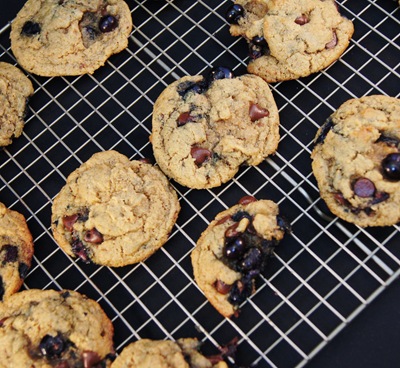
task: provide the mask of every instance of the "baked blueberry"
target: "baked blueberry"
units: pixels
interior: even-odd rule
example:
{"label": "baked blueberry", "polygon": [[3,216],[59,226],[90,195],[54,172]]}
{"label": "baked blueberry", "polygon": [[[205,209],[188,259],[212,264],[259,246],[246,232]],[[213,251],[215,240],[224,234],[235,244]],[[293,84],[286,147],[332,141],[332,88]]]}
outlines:
{"label": "baked blueberry", "polygon": [[60,356],[61,354],[64,350],[66,345],[65,342],[60,334],[55,335],[57,336],[46,335],[43,337],[40,343],[39,347],[41,354],[50,358],[57,356]]}
{"label": "baked blueberry", "polygon": [[105,33],[113,31],[118,25],[118,23],[117,18],[111,15],[106,15],[102,17],[99,22],[99,30],[103,33]]}
{"label": "baked blueberry", "polygon": [[41,28],[39,24],[35,22],[32,21],[28,21],[24,23],[24,24],[21,31],[21,34],[27,36],[33,36],[38,34],[41,32]]}
{"label": "baked blueberry", "polygon": [[243,17],[244,13],[244,9],[241,5],[237,4],[234,4],[230,6],[226,12],[226,13],[225,17],[228,23],[233,24],[238,24],[239,20]]}
{"label": "baked blueberry", "polygon": [[384,177],[390,180],[396,181],[400,181],[400,153],[394,153],[387,155],[383,161],[382,162],[382,169]]}

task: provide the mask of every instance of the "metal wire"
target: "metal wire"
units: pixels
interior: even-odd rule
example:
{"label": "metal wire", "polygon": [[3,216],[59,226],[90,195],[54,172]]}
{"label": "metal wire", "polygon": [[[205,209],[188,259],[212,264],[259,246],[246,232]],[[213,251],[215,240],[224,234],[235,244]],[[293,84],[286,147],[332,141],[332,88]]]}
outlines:
{"label": "metal wire", "polygon": [[[196,336],[203,341],[203,351],[214,354],[218,347],[238,336],[238,352],[234,363],[240,366],[275,367],[303,367],[400,274],[400,226],[363,229],[337,219],[325,209],[311,171],[310,158],[312,141],[319,126],[347,99],[375,93],[400,97],[399,11],[395,1],[339,1],[341,12],[354,21],[356,31],[349,47],[340,59],[325,70],[306,78],[271,85],[279,109],[281,124],[281,139],[277,153],[255,168],[244,167],[233,180],[219,188],[208,190],[191,190],[172,183],[178,193],[182,208],[178,221],[166,245],[143,263],[121,268],[111,268],[83,264],[67,256],[54,242],[50,229],[51,204],[69,174],[96,151],[115,149],[131,158],[153,157],[150,142],[152,105],[165,86],[182,76],[200,74],[217,65],[228,65],[237,75],[245,72],[247,53],[244,40],[230,37],[224,15],[230,1],[190,0],[163,1],[141,0],[130,4],[135,27],[127,50],[110,58],[106,65],[93,74],[76,77],[44,78],[29,74],[36,91],[30,102],[30,112],[23,134],[0,153],[0,201],[24,214],[34,236],[35,248],[34,263],[26,279],[25,288],[74,289],[98,301],[112,320],[115,328],[115,345],[118,353],[127,344],[140,338],[173,339]],[[193,279],[190,254],[199,236],[218,212],[231,206],[241,197],[248,194],[274,200],[292,224],[293,234],[285,238],[276,251],[253,296],[243,304],[239,318],[223,319],[209,304]],[[0,60],[16,64],[9,45],[10,25],[0,30]]]}

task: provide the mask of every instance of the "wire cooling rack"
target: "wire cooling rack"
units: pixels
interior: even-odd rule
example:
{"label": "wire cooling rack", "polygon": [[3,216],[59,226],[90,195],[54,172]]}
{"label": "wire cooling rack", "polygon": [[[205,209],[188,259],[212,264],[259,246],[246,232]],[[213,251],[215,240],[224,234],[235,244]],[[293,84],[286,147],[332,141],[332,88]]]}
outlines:
{"label": "wire cooling rack", "polygon": [[[135,26],[127,49],[113,57],[92,76],[45,78],[29,75],[35,89],[23,135],[0,153],[0,201],[24,214],[34,236],[35,248],[34,263],[26,279],[25,288],[74,289],[98,301],[111,319],[115,328],[115,346],[118,352],[127,344],[140,338],[165,339],[196,336],[202,341],[204,353],[215,354],[218,346],[238,337],[237,366],[278,367],[302,367],[315,355],[400,274],[400,226],[362,229],[330,216],[320,198],[311,170],[310,152],[317,128],[347,99],[376,93],[400,97],[399,11],[396,1],[338,1],[342,13],[355,22],[355,35],[342,58],[324,71],[303,79],[270,85],[280,111],[281,137],[278,152],[257,167],[241,169],[237,176],[227,184],[213,190],[190,190],[173,183],[179,195],[182,210],[168,243],[145,262],[121,268],[100,267],[71,259],[57,247],[50,232],[51,203],[70,173],[95,152],[114,149],[132,158],[153,157],[149,139],[153,103],[164,88],[179,77],[203,73],[213,66],[224,65],[233,69],[236,75],[244,73],[247,60],[247,48],[244,40],[231,37],[224,16],[230,1],[192,0],[129,1]],[[199,236],[218,212],[235,204],[240,197],[248,194],[276,201],[293,226],[293,233],[282,241],[254,295],[242,305],[239,318],[224,319],[211,307],[193,280],[190,254]],[[0,60],[15,63],[9,44],[9,24],[0,33]]]}

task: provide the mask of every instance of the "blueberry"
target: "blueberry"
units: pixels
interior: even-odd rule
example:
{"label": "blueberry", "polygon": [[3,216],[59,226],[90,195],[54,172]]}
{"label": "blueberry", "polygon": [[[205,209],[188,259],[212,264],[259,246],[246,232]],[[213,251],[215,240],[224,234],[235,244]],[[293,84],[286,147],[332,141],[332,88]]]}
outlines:
{"label": "blueberry", "polygon": [[232,220],[236,222],[238,222],[244,218],[246,218],[252,221],[252,217],[251,216],[248,212],[244,211],[239,211],[233,215],[232,216]]}
{"label": "blueberry", "polygon": [[74,240],[71,246],[72,251],[76,256],[80,258],[86,263],[90,263],[90,258],[86,249],[81,240],[77,239],[75,240]]}
{"label": "blueberry", "polygon": [[0,275],[0,301],[2,301],[4,296],[5,291],[2,278]]}
{"label": "blueberry", "polygon": [[13,245],[6,244],[1,247],[1,252],[5,252],[3,263],[11,263],[16,261],[18,257],[18,247]]}
{"label": "blueberry", "polygon": [[29,266],[28,265],[24,263],[20,263],[18,269],[19,274],[22,279],[26,279],[25,278],[27,275],[29,268]]}
{"label": "blueberry", "polygon": [[243,17],[244,13],[244,9],[241,5],[237,4],[234,4],[230,6],[226,12],[225,17],[226,21],[231,24],[238,24],[239,20]]}
{"label": "blueberry", "polygon": [[106,15],[100,19],[99,24],[99,28],[101,32],[105,33],[113,31],[118,25],[118,21],[117,20],[114,16],[110,15]]}
{"label": "blueberry", "polygon": [[39,348],[43,356],[46,356],[50,358],[55,356],[59,356],[64,350],[66,345],[63,339],[60,334],[58,334],[54,337],[50,335],[45,335],[42,339],[40,343]]}
{"label": "blueberry", "polygon": [[196,94],[200,94],[206,91],[207,87],[205,81],[195,82],[189,81],[188,81],[180,83],[177,87],[177,91],[179,95],[183,98],[185,98],[187,94],[191,92]]}
{"label": "blueberry", "polygon": [[216,80],[223,79],[229,79],[234,78],[233,72],[229,68],[221,66],[220,66],[212,69],[209,74],[207,79],[209,83],[209,84],[214,81]]}
{"label": "blueberry", "polygon": [[249,277],[244,276],[243,278],[237,281],[236,282],[233,286],[229,295],[228,300],[231,304],[236,305],[240,304],[246,300],[252,293],[253,289],[253,282],[251,278]]}
{"label": "blueberry", "polygon": [[263,255],[259,248],[253,247],[248,250],[244,255],[240,265],[242,271],[247,271],[260,269],[261,266],[263,261]]}
{"label": "blueberry", "polygon": [[237,237],[225,245],[224,252],[225,257],[229,258],[230,259],[238,259],[244,252],[246,248],[246,245],[242,237]]}
{"label": "blueberry", "polygon": [[314,144],[316,145],[324,142],[325,139],[330,130],[333,128],[334,124],[331,118],[328,118],[325,122],[321,127],[315,139]]}
{"label": "blueberry", "polygon": [[41,28],[39,24],[35,22],[30,21],[26,21],[28,22],[25,22],[22,28],[21,33],[23,35],[29,36],[33,36],[40,33],[41,32]]}
{"label": "blueberry", "polygon": [[261,47],[268,47],[268,45],[264,37],[262,36],[255,36],[251,41],[253,45]]}
{"label": "blueberry", "polygon": [[382,168],[384,177],[387,179],[395,181],[399,181],[400,179],[400,153],[393,153],[388,155],[387,155],[383,161],[382,162]]}

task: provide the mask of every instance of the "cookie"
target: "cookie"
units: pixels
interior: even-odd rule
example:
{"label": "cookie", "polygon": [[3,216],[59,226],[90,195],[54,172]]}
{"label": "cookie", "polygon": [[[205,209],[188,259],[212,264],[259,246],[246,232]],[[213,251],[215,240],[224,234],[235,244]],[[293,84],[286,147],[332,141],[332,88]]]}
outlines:
{"label": "cookie", "polygon": [[201,189],[219,186],[234,177],[242,164],[257,165],[276,151],[279,140],[279,121],[278,110],[268,84],[259,77],[252,75],[245,75],[234,77],[230,70],[223,67],[213,69],[206,77],[200,75],[183,77],[169,85],[160,95],[156,101],[153,109],[151,141],[156,161],[163,172],[180,184],[190,188]]}
{"label": "cookie", "polygon": [[268,82],[274,82],[297,79],[323,70],[339,58],[348,46],[354,31],[353,23],[339,13],[335,0],[237,0],[229,7],[226,13],[226,18],[230,25],[230,35],[244,37],[248,43],[250,60],[247,68],[248,72],[260,76]]}
{"label": "cookie", "polygon": [[171,368],[226,368],[229,366],[223,361],[213,362],[208,359],[199,352],[199,343],[197,339],[193,338],[183,338],[176,341],[164,340],[158,340],[142,339],[130,344],[123,349],[121,353],[112,364],[111,368],[162,368],[166,367]]}
{"label": "cookie", "polygon": [[113,328],[112,324],[98,303],[77,292],[65,290],[61,291],[32,289],[19,292],[0,305],[0,350],[2,367],[56,367],[60,368],[79,367],[110,367],[110,356],[114,357],[113,340]]}
{"label": "cookie", "polygon": [[62,249],[72,257],[78,257],[85,262],[92,262],[96,264],[117,267],[139,262],[150,256],[166,242],[179,213],[180,207],[177,195],[162,172],[151,164],[137,160],[130,161],[127,157],[115,151],[98,152],[69,175],[64,186],[54,200],[52,207],[52,229],[54,237]]}
{"label": "cookie", "polygon": [[11,49],[21,67],[30,72],[42,76],[71,76],[92,73],[104,64],[109,57],[125,49],[128,44],[128,38],[132,29],[132,19],[129,7],[123,0],[28,0],[17,15],[12,24],[11,31]]}
{"label": "cookie", "polygon": [[5,300],[20,289],[31,265],[34,249],[33,239],[30,231],[28,227],[24,216],[18,212],[7,208],[3,203],[0,203],[0,293],[0,301]]}
{"label": "cookie", "polygon": [[363,227],[370,226],[388,226],[400,222],[400,99],[381,95],[373,95],[349,100],[339,107],[322,126],[318,131],[315,140],[315,145],[312,152],[312,169],[318,184],[320,194],[333,214],[344,220]]}
{"label": "cookie", "polygon": [[283,238],[286,232],[290,231],[290,225],[279,213],[279,208],[275,203],[269,200],[256,200],[253,196],[242,197],[238,204],[218,214],[201,235],[191,255],[194,275],[195,280],[209,301],[219,313],[226,317],[237,316],[239,305],[255,292],[255,281],[260,274],[264,270],[268,260],[275,248]]}
{"label": "cookie", "polygon": [[19,137],[22,133],[24,125],[24,121],[26,114],[29,97],[33,95],[34,91],[32,83],[23,73],[20,69],[6,62],[0,62],[0,103],[2,108],[0,110],[0,119],[1,123],[0,128],[0,146],[3,147],[12,143],[12,139]]}

